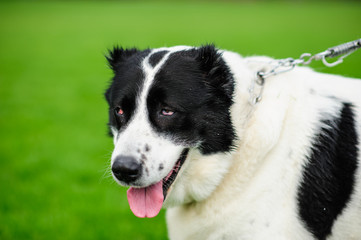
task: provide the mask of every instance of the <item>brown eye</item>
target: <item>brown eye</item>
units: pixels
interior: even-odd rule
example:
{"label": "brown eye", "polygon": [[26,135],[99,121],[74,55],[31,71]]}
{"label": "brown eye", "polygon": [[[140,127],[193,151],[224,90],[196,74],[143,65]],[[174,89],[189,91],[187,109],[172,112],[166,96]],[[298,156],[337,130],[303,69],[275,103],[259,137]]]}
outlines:
{"label": "brown eye", "polygon": [[165,116],[172,116],[174,113],[174,111],[167,109],[162,109],[161,112],[162,115]]}

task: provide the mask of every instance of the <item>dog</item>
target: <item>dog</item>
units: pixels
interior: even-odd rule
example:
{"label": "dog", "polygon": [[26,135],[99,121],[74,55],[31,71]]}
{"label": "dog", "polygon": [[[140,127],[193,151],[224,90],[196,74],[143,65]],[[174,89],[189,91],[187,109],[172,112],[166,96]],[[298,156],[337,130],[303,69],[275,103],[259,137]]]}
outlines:
{"label": "dog", "polygon": [[111,157],[112,174],[116,182],[123,186],[128,186],[127,197],[131,211],[138,217],[155,217],[163,207],[167,209],[166,216],[169,238],[173,240],[193,239],[292,240],[311,240],[361,239],[361,80],[316,72],[307,67],[296,67],[290,71],[264,78],[264,85],[259,84],[258,72],[273,71],[275,60],[267,57],[243,57],[236,53],[218,49],[213,45],[204,45],[200,47],[180,46],[141,50],[116,47],[108,52],[107,59],[114,76],[105,94],[109,107],[109,127],[115,147]]}

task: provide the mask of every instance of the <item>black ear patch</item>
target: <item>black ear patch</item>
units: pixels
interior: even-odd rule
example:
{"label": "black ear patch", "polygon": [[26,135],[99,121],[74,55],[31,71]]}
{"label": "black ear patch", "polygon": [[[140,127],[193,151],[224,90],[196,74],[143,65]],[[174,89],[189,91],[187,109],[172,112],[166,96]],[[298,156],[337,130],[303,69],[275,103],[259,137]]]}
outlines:
{"label": "black ear patch", "polygon": [[207,84],[216,88],[221,89],[225,92],[228,97],[232,98],[233,88],[233,84],[232,79],[230,79],[231,74],[229,69],[222,59],[222,53],[216,49],[214,45],[206,45],[198,48],[198,55],[196,59],[200,64],[200,68],[206,74]]}
{"label": "black ear patch", "polygon": [[198,55],[195,59],[201,63],[201,69],[209,73],[212,70],[216,67],[218,59],[221,57],[221,53],[220,55],[214,45],[207,45],[200,47],[198,50]]}
{"label": "black ear patch", "polygon": [[133,55],[138,52],[139,52],[139,50],[135,48],[127,49],[123,49],[122,47],[116,46],[111,50],[109,50],[109,54],[106,58],[108,62],[111,69],[115,72],[119,65],[120,64],[127,58]]}

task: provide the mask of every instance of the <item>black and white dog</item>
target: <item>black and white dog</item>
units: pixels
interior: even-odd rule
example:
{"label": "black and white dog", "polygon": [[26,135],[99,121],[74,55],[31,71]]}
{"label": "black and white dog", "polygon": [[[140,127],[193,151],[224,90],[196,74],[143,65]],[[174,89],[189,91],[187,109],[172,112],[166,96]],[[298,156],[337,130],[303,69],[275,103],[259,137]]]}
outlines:
{"label": "black and white dog", "polygon": [[183,46],[145,50],[114,48],[107,57],[115,76],[105,96],[109,104],[109,124],[115,147],[111,160],[112,174],[119,184],[130,187],[127,193],[130,208],[137,217],[155,217],[163,206],[168,208],[166,215],[170,239],[229,239],[256,240],[361,239],[361,81],[333,75],[317,73],[306,67],[297,67],[291,71],[267,78],[262,93],[262,100],[256,104],[250,103],[259,88],[256,82],[256,72],[272,70],[274,60],[264,57],[254,57],[244,58],[233,52],[218,50],[213,46],[208,45],[199,48]]}

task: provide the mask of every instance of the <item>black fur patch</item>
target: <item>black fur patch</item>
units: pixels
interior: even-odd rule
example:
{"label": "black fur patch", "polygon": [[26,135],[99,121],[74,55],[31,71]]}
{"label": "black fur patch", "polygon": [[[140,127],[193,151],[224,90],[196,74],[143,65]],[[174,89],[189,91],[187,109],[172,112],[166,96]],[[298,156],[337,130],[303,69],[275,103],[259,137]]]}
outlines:
{"label": "black fur patch", "polygon": [[[143,84],[144,78],[144,74],[141,67],[141,63],[145,57],[151,52],[148,50],[140,51],[136,49],[125,49],[116,47],[111,51],[109,52],[109,56],[106,57],[112,70],[113,70],[114,74],[111,85],[107,90],[105,94],[106,99],[109,105],[109,121],[108,125],[116,127],[119,131],[124,126],[125,126],[135,110],[136,104],[136,96]],[[115,113],[118,109],[122,109],[124,113],[121,117]]]}
{"label": "black fur patch", "polygon": [[155,67],[160,61],[168,51],[164,51],[166,50],[158,52],[157,52],[153,54],[149,57],[149,64],[153,67]]}
{"label": "black fur patch", "polygon": [[114,71],[116,71],[121,63],[125,61],[124,60],[135,54],[139,52],[136,48],[126,49],[124,49],[118,46],[117,46],[112,49],[114,50],[109,50],[109,54],[106,58],[109,64],[110,68]]}
{"label": "black fur patch", "polygon": [[358,137],[356,132],[354,115],[351,104],[345,103],[341,111],[340,117],[331,121],[323,121],[327,127],[323,127],[317,137],[315,142],[313,151],[308,163],[305,167],[303,174],[303,181],[298,193],[299,213],[308,228],[318,240],[324,240],[330,234],[334,222],[338,216],[343,210],[350,199],[353,190],[355,179],[355,172],[357,168],[358,144]]}
{"label": "black fur patch", "polygon": [[[156,76],[147,100],[149,112],[150,121],[157,131],[168,135],[177,141],[191,145],[201,143],[200,148],[203,154],[229,151],[232,147],[232,145],[235,135],[230,116],[230,107],[232,104],[232,98],[234,82],[231,74],[228,68],[221,58],[221,54],[212,45],[179,52],[171,54]],[[175,113],[171,116],[165,116],[161,115],[162,109],[170,109]]]}

